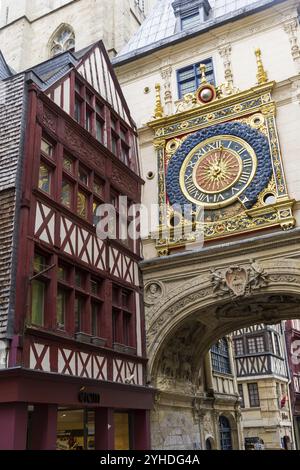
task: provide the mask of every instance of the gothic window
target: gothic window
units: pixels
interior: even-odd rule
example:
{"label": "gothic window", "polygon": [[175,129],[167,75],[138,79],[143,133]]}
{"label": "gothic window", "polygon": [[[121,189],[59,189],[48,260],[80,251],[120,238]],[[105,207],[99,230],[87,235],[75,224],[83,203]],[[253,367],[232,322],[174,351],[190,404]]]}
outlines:
{"label": "gothic window", "polygon": [[226,338],[222,338],[218,343],[212,346],[211,351],[212,368],[214,372],[229,374],[231,373],[228,345]]}
{"label": "gothic window", "polygon": [[219,421],[219,426],[220,440],[221,450],[232,450],[232,446],[231,429],[229,421],[226,417],[222,416],[220,416]]}
{"label": "gothic window", "polygon": [[197,63],[187,67],[177,70],[178,94],[180,99],[184,97],[188,93],[192,93],[196,91],[199,86],[201,82],[200,71],[200,64],[206,64],[206,77],[208,82],[214,84],[215,79],[214,76],[213,63],[211,58]]}
{"label": "gothic window", "polygon": [[70,26],[66,25],[62,25],[58,30],[51,41],[50,46],[50,53],[51,57],[55,56],[59,54],[68,50],[75,50],[75,35],[73,30]]}

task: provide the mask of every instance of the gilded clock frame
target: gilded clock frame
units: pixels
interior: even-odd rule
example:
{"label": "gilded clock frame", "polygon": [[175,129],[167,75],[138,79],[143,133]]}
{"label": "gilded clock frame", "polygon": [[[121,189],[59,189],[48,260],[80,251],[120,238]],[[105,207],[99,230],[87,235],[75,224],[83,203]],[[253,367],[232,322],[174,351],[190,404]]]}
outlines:
{"label": "gilded clock frame", "polygon": [[[186,189],[184,179],[184,174],[188,164],[190,160],[193,156],[200,148],[210,144],[216,140],[231,140],[237,142],[241,145],[246,148],[253,162],[253,165],[249,179],[246,185],[237,193],[231,197],[222,202],[216,203],[203,203],[204,208],[216,209],[228,206],[233,202],[239,198],[239,197],[245,190],[249,185],[253,179],[257,168],[257,159],[254,151],[250,145],[247,142],[240,138],[232,135],[226,134],[222,134],[217,136],[208,138],[197,145],[189,153],[186,157],[184,162],[180,171],[180,183],[182,191],[186,198],[192,202],[201,205],[201,203],[195,199],[196,200],[192,200]],[[231,183],[229,187],[233,186],[236,181],[238,180],[242,170],[242,159],[235,151],[229,150],[233,153],[238,157],[240,170],[239,174],[233,183]],[[209,194],[213,194],[218,191],[212,191],[206,190],[205,193]],[[205,192],[196,182],[194,182],[195,186],[199,187],[200,191]],[[194,175],[197,169],[197,164],[193,171]]]}
{"label": "gilded clock frame", "polygon": [[[156,152],[158,175],[158,203],[161,207],[167,204],[165,174],[165,165],[172,157],[178,147],[187,137],[191,133],[214,125],[231,121],[247,122],[250,126],[259,130],[268,137],[273,173],[272,180],[269,184],[276,198],[276,203],[264,205],[263,198],[259,196],[257,204],[252,208],[243,212],[240,216],[213,223],[208,222],[203,224],[204,237],[205,241],[216,239],[221,239],[232,236],[273,227],[280,227],[284,230],[292,229],[295,225],[295,219],[293,215],[293,207],[295,200],[289,197],[286,182],[276,124],[276,105],[272,97],[272,91],[276,82],[272,81],[251,88],[213,101],[206,105],[198,105],[190,109],[169,116],[156,119],[148,123],[154,134],[153,144]],[[173,249],[177,249],[181,246],[194,242],[193,239],[178,241],[165,237],[165,222],[160,214],[157,238],[157,249],[158,255],[167,255]],[[175,148],[171,148],[171,139]],[[267,193],[267,188],[262,192]]]}

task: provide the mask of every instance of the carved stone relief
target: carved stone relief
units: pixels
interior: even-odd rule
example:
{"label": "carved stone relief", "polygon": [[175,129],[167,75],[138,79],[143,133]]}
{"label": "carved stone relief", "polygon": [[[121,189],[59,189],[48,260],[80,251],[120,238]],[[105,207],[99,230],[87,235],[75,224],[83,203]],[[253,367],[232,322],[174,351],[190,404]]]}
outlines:
{"label": "carved stone relief", "polygon": [[238,266],[233,266],[221,271],[215,269],[211,271],[211,281],[213,285],[213,291],[218,295],[223,295],[229,292],[234,297],[249,296],[252,291],[266,286],[268,282],[268,277],[263,268],[256,262],[252,260],[250,267]]}

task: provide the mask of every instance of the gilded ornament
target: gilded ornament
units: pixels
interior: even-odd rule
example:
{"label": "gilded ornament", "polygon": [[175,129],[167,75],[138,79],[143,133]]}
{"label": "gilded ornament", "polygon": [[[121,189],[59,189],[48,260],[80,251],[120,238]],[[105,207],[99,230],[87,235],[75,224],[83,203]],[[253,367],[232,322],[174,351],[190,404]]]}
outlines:
{"label": "gilded ornament", "polygon": [[257,64],[257,83],[260,85],[268,82],[268,78],[267,73],[264,68],[261,56],[261,51],[258,47],[255,51],[255,53]]}
{"label": "gilded ornament", "polygon": [[160,84],[156,84],[155,86],[156,96],[155,104],[154,119],[159,119],[163,117],[163,109],[161,99],[161,88]]}

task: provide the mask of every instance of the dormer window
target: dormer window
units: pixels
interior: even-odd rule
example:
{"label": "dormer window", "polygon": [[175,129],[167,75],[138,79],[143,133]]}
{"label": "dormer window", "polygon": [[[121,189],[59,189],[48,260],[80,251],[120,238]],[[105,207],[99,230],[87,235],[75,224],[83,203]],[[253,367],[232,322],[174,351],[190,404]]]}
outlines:
{"label": "dormer window", "polygon": [[191,29],[196,26],[199,22],[200,17],[199,12],[199,11],[195,10],[197,11],[192,12],[189,14],[181,18],[181,30],[184,30]]}
{"label": "dormer window", "polygon": [[177,19],[177,30],[187,30],[193,28],[199,24],[199,25],[208,19],[211,8],[210,4],[208,0],[174,0],[172,4],[175,16]]}

